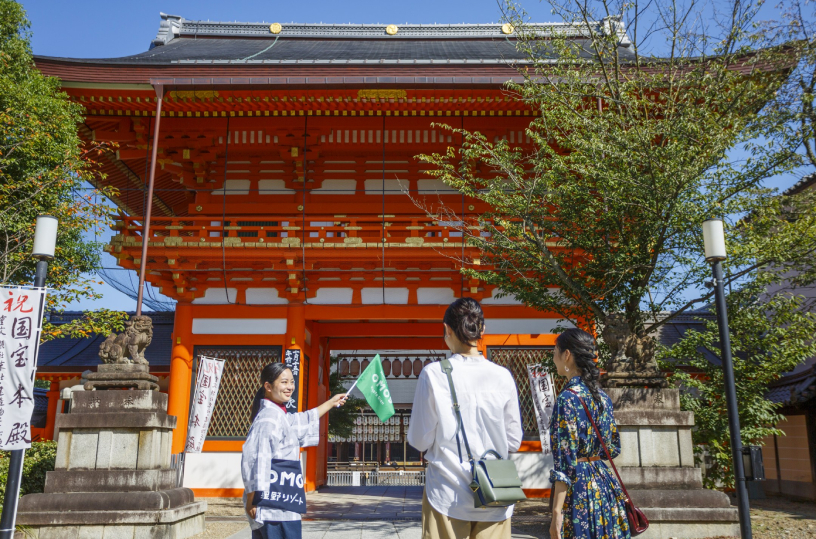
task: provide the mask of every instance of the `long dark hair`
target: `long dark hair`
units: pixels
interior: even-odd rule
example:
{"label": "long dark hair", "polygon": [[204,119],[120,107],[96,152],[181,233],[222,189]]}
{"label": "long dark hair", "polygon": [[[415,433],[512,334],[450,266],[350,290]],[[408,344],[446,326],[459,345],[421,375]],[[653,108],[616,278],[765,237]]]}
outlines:
{"label": "long dark hair", "polygon": [[485,327],[483,311],[480,305],[474,298],[464,297],[456,300],[450,304],[446,310],[442,321],[449,326],[459,340],[464,344],[475,346],[480,337]]}
{"label": "long dark hair", "polygon": [[570,351],[580,372],[581,379],[588,388],[594,400],[602,406],[603,402],[600,397],[600,371],[597,365],[597,348],[595,340],[592,335],[578,328],[569,328],[557,336],[555,344],[560,351]]}
{"label": "long dark hair", "polygon": [[261,385],[256,394],[252,402],[250,419],[252,423],[260,411],[262,401],[265,395],[265,389],[264,384],[267,382],[273,384],[285,370],[291,370],[285,363],[279,362],[275,363],[270,363],[263,368],[260,378]]}

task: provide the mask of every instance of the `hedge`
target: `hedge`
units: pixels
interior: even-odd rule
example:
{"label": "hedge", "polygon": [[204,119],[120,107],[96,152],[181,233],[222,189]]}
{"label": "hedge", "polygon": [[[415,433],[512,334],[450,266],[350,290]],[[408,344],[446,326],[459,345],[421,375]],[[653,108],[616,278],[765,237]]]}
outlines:
{"label": "hedge", "polygon": [[[46,472],[54,470],[57,448],[57,443],[53,441],[33,442],[32,447],[25,452],[23,472],[20,494],[21,496],[32,493],[42,493],[44,489]],[[10,459],[10,451],[0,451],[0,508],[4,500],[6,484]]]}

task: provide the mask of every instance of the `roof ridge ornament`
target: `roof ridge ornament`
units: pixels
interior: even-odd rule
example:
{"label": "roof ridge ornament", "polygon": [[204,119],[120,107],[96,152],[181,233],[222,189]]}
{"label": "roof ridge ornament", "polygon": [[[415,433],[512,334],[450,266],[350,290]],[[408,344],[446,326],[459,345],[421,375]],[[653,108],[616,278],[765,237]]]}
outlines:
{"label": "roof ridge ornament", "polygon": [[151,43],[150,49],[159,46],[165,45],[180,35],[185,20],[182,16],[172,15],[160,12],[161,21],[159,30],[156,37]]}

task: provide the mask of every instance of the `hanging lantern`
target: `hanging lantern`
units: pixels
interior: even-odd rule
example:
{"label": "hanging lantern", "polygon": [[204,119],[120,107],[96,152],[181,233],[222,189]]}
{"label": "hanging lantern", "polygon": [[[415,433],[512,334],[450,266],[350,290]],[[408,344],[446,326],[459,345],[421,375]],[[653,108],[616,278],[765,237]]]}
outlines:
{"label": "hanging lantern", "polygon": [[398,357],[393,360],[392,365],[392,372],[394,377],[398,377],[401,376],[402,368],[401,360]]}
{"label": "hanging lantern", "polygon": [[370,364],[370,360],[367,358],[363,360],[361,366],[361,372],[365,370],[368,365]]}
{"label": "hanging lantern", "polygon": [[432,363],[432,361],[431,359],[426,357],[425,361],[423,363],[423,368],[428,366],[428,365]]}
{"label": "hanging lantern", "polygon": [[392,364],[390,360],[386,359],[382,361],[382,366],[384,375],[387,377],[391,375],[391,368]]}
{"label": "hanging lantern", "polygon": [[341,378],[349,375],[349,361],[345,358],[344,358],[338,363],[338,367]]}
{"label": "hanging lantern", "polygon": [[360,373],[360,365],[359,360],[355,358],[351,361],[350,366],[350,374],[355,377],[359,375]]}
{"label": "hanging lantern", "polygon": [[422,361],[421,361],[418,356],[413,362],[413,375],[418,377],[423,367]]}
{"label": "hanging lantern", "polygon": [[403,360],[402,369],[402,373],[404,377],[410,377],[412,370],[412,362],[409,357],[408,359],[407,357]]}

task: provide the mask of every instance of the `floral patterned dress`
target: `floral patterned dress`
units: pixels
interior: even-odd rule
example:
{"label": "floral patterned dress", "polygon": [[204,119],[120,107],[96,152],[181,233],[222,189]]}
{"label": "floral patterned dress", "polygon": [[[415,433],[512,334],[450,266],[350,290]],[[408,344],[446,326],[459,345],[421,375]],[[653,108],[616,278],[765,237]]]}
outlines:
{"label": "floral patterned dress", "polygon": [[568,485],[563,511],[562,539],[629,539],[631,536],[624,506],[625,497],[612,470],[602,461],[578,462],[579,458],[599,456],[606,460],[604,451],[580,401],[571,391],[579,394],[589,408],[613,458],[621,452],[620,438],[614,418],[611,400],[605,393],[601,392],[603,408],[593,399],[589,390],[579,377],[573,377],[556,400],[550,425],[551,444],[554,460],[554,468],[551,474],[551,482],[560,481]]}

